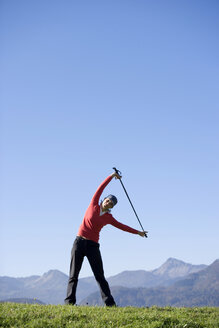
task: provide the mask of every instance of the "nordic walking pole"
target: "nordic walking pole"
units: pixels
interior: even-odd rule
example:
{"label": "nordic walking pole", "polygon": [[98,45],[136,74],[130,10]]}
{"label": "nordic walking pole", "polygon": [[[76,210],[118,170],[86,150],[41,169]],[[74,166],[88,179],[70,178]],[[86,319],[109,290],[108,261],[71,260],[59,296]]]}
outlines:
{"label": "nordic walking pole", "polygon": [[[144,229],[137,214],[133,205],[131,201],[124,185],[121,179],[119,179],[120,182],[124,190],[129,201],[136,216],[141,227],[143,232],[145,232],[145,236],[147,239],[147,234]],[[121,175],[121,172],[114,167],[113,168],[118,175]]]}

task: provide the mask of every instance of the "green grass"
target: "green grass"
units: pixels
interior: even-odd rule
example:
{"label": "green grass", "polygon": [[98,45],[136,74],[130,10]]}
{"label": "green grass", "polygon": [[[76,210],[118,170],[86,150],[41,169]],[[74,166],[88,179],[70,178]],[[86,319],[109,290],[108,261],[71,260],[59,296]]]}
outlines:
{"label": "green grass", "polygon": [[207,307],[199,308],[175,308],[169,307],[161,308],[157,307],[147,308],[136,308],[132,307],[120,308],[92,307],[83,307],[46,305],[5,303],[0,303],[0,327],[15,327],[19,328],[23,327],[40,328],[59,328],[63,327],[68,328],[88,328],[92,327],[97,328],[119,327],[140,328],[148,327],[153,328],[204,328],[212,327],[219,328],[219,308],[211,308]]}

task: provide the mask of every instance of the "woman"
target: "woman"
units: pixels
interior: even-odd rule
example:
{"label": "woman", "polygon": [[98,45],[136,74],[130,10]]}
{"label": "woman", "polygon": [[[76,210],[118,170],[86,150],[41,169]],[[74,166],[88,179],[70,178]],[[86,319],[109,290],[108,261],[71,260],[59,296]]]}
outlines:
{"label": "woman", "polygon": [[74,242],[71,254],[70,272],[67,290],[67,295],[65,300],[65,304],[70,304],[74,305],[76,302],[76,291],[79,273],[85,256],[87,257],[96,280],[100,288],[102,298],[106,306],[116,306],[115,302],[111,294],[109,286],[105,278],[104,273],[102,260],[99,248],[99,234],[101,230],[105,225],[110,224],[122,230],[145,237],[146,232],[136,230],[115,220],[110,213],[110,209],[116,205],[117,201],[116,197],[112,195],[107,196],[99,205],[99,199],[104,189],[114,177],[121,180],[121,176],[116,173],[113,173],[104,180],[96,191],[86,212],[76,238]]}

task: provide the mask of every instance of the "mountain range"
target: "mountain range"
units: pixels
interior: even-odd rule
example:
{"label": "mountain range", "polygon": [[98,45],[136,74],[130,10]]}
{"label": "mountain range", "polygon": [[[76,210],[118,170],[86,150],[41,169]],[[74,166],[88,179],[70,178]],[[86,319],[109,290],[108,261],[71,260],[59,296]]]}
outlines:
{"label": "mountain range", "polygon": [[[181,280],[178,281],[167,287],[142,288],[128,288],[117,286],[112,287],[112,293],[118,306],[128,306],[149,307],[154,305],[159,306],[197,307],[198,306],[219,306],[219,260],[215,260],[211,265],[200,271],[188,275]],[[90,295],[81,302],[81,305],[102,305],[102,301],[98,292],[97,292]]]}
{"label": "mountain range", "polygon": [[46,304],[41,301],[36,299],[26,298],[8,298],[10,299],[2,300],[1,299],[0,303],[10,302],[11,303],[18,303],[33,304],[45,305]]}
{"label": "mountain range", "polygon": [[[213,278],[213,271],[217,273],[217,266],[219,266],[219,260],[215,261],[211,266],[201,265],[193,265],[170,257],[165,263],[155,270],[149,271],[140,270],[134,271],[125,271],[117,275],[107,278],[118,305],[122,306],[126,305],[149,306],[152,304],[161,305],[172,305],[181,306],[181,300],[186,307],[187,302],[186,297],[191,288],[187,287],[192,284],[195,286],[192,290],[196,292],[196,298],[203,299],[202,303],[209,301],[203,298],[203,292],[209,297],[212,296],[213,303],[217,302],[217,295],[219,280],[219,273]],[[67,275],[57,270],[51,270],[41,276],[34,276],[23,278],[0,277],[0,300],[23,298],[28,298],[37,299],[48,304],[62,304],[65,296],[68,278]],[[103,304],[99,297],[100,294],[95,279],[92,277],[79,279],[77,294],[77,300],[78,304]],[[174,303],[171,295],[175,293],[177,287],[179,300]],[[204,292],[202,286],[212,286],[210,289],[205,287]]]}

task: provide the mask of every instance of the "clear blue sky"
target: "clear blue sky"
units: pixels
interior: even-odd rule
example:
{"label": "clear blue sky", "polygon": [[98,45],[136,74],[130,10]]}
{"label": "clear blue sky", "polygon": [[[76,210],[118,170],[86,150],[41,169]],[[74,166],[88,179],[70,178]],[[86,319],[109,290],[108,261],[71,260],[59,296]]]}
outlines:
{"label": "clear blue sky", "polygon": [[[40,275],[51,269],[58,269],[68,274],[71,247],[86,209],[97,187],[112,171],[112,166],[116,166],[123,172],[123,181],[145,229],[149,231],[149,238],[145,239],[107,226],[102,231],[100,241],[106,276],[114,275],[124,270],[153,269],[159,266],[170,256],[195,264],[210,264],[218,257],[219,241],[219,169],[219,1],[189,0],[181,1],[113,0],[97,1],[43,0],[33,1],[0,0],[0,53],[1,121],[0,125],[1,149],[1,185],[0,275],[19,276]],[[116,219],[138,229],[138,223],[119,182],[114,179],[103,194],[114,193],[120,201],[112,212]],[[92,275],[89,266],[85,261],[80,277]]]}

